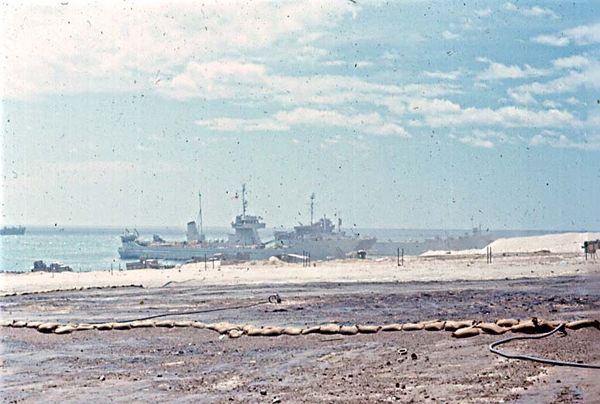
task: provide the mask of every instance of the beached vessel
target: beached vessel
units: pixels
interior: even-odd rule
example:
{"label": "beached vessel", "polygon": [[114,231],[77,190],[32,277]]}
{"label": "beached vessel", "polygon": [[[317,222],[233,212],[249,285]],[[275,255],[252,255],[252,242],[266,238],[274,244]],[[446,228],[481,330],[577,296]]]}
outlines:
{"label": "beached vessel", "polygon": [[247,204],[244,185],[241,192],[242,206],[242,214],[237,216],[231,225],[235,233],[229,234],[227,240],[206,240],[202,230],[202,219],[201,198],[198,222],[192,221],[187,224],[187,241],[167,242],[156,236],[153,241],[141,241],[137,235],[129,232],[121,236],[122,246],[118,249],[121,259],[136,259],[145,258],[171,260],[198,260],[215,258],[241,260],[264,260],[273,256],[300,255],[308,257],[312,260],[343,258],[356,254],[359,250],[365,251],[372,247],[376,240],[372,238],[361,238],[356,235],[350,236],[341,231],[336,231],[330,220],[326,218],[307,226],[296,226],[292,232],[276,232],[274,238],[268,242],[262,242],[257,230],[267,227],[261,217],[246,214]]}
{"label": "beached vessel", "polygon": [[348,234],[342,230],[342,219],[338,217],[338,222],[337,229],[330,219],[325,216],[321,218],[316,222],[313,222],[315,193],[310,196],[310,205],[311,219],[309,225],[303,225],[295,226],[292,231],[278,231],[274,232],[274,238],[275,242],[278,246],[287,248],[297,254],[308,253],[311,259],[343,258],[369,250],[376,243],[376,238],[361,238],[359,234]]}
{"label": "beached vessel", "polygon": [[4,226],[0,231],[0,235],[24,235],[25,231],[26,231],[26,227],[21,226],[17,227],[8,227]]}
{"label": "beached vessel", "polygon": [[258,217],[246,214],[247,204],[245,197],[245,184],[242,188],[242,214],[236,216],[235,221],[231,224],[236,233],[229,234],[227,240],[206,240],[202,230],[202,224],[201,195],[199,195],[200,205],[199,216],[200,232],[196,222],[192,221],[187,224],[187,240],[175,242],[165,241],[159,236],[155,235],[152,241],[140,241],[137,233],[126,232],[121,238],[122,244],[118,251],[121,259],[141,259],[188,260],[212,259],[216,257],[224,259],[251,260],[258,260],[267,259],[275,253],[267,249],[260,239],[257,230],[265,227]]}
{"label": "beached vessel", "polygon": [[373,256],[395,256],[403,251],[404,255],[420,255],[428,251],[454,251],[476,249],[480,249],[487,246],[496,239],[488,230],[482,231],[481,226],[473,228],[471,234],[467,233],[462,236],[456,237],[438,237],[421,240],[399,241],[377,241],[369,252]]}

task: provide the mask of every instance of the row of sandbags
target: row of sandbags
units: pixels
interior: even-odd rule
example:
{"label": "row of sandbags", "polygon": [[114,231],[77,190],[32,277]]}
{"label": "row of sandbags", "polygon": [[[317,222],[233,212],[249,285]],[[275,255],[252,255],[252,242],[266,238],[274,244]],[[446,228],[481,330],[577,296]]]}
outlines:
{"label": "row of sandbags", "polygon": [[128,288],[144,288],[144,285],[136,285],[132,284],[130,285],[121,285],[99,286],[75,287],[67,289],[59,289],[36,291],[32,291],[16,292],[0,294],[0,297],[6,297],[21,296],[43,294],[47,293],[66,292],[72,291],[95,290],[107,289]]}
{"label": "row of sandbags", "polygon": [[115,330],[126,330],[138,328],[157,327],[192,327],[201,329],[205,328],[233,338],[238,338],[244,335],[253,336],[268,336],[291,335],[326,334],[355,335],[360,333],[365,334],[371,334],[379,332],[408,331],[424,330],[429,331],[451,331],[453,337],[464,338],[478,335],[482,333],[488,334],[499,335],[509,331],[519,333],[537,334],[551,331],[562,324],[568,329],[578,329],[588,327],[600,328],[600,321],[588,319],[567,322],[542,320],[534,317],[528,320],[510,319],[501,319],[494,322],[485,322],[474,320],[447,321],[433,320],[414,323],[379,325],[351,325],[329,324],[310,327],[276,326],[237,325],[226,322],[222,322],[207,324],[196,321],[152,320],[146,320],[126,322],[113,322],[98,324],[91,324],[85,323],[64,325],[59,323],[34,321],[35,322],[18,321],[8,322],[1,325],[16,328],[31,328],[43,333],[66,334],[76,331],[82,331],[95,329],[100,331]]}

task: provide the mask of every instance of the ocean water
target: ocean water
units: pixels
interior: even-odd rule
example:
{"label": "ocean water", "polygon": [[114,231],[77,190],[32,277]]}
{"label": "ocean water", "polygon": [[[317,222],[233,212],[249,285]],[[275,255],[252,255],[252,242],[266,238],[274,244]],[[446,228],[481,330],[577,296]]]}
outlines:
{"label": "ocean water", "polygon": [[[125,269],[127,261],[119,259],[118,249],[121,243],[120,237],[125,231],[121,228],[74,228],[28,227],[24,236],[0,236],[0,272],[26,272],[31,270],[34,261],[42,260],[47,264],[54,262],[60,262],[71,267],[74,271],[111,270]],[[346,232],[366,236],[375,237],[380,241],[415,241],[438,237],[459,237],[469,233],[468,230],[404,229],[356,229]],[[150,240],[154,234],[159,234],[167,241],[180,241],[185,239],[185,228],[154,228],[138,229],[141,240]],[[531,231],[504,230],[491,232],[496,238],[537,235],[551,233],[547,231]],[[208,239],[226,239],[229,228],[206,228],[205,233]],[[272,230],[266,229],[259,232],[263,241],[268,241],[272,235]]]}

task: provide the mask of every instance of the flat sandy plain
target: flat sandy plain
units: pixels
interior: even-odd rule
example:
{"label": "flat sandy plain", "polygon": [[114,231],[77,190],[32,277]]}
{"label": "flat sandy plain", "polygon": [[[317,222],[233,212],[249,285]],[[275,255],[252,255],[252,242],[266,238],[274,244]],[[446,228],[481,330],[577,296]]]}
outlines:
{"label": "flat sandy plain", "polygon": [[[259,403],[294,402],[419,402],[470,403],[493,402],[542,403],[600,402],[600,370],[563,367],[503,358],[489,352],[488,345],[515,333],[456,339],[447,331],[401,331],[347,336],[314,334],[295,336],[229,338],[211,330],[188,327],[159,327],[104,331],[79,331],[64,335],[43,334],[34,329],[1,327],[1,389],[3,402],[255,402]],[[581,252],[542,252],[497,253],[490,265],[482,254],[409,257],[400,267],[395,259],[316,262],[314,266],[267,261],[226,266],[196,264],[168,270],[153,270],[49,274],[0,274],[2,321],[51,321],[61,323],[96,323],[128,320],[169,313],[164,319],[242,324],[307,327],[332,323],[376,325],[416,322],[430,319],[492,321],[503,318],[567,320],[600,319],[600,261],[586,260]],[[503,351],[573,362],[600,364],[600,329],[586,328],[537,340],[514,341],[500,347]],[[268,297],[278,292],[281,304],[267,303]]]}

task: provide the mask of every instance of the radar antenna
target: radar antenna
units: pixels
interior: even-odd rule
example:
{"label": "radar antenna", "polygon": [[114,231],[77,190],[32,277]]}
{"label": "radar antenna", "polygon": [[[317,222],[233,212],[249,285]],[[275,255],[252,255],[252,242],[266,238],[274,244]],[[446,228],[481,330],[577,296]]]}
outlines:
{"label": "radar antenna", "polygon": [[245,219],[246,214],[247,202],[245,199],[245,197],[246,183],[242,184],[242,206],[243,208],[242,215]]}

